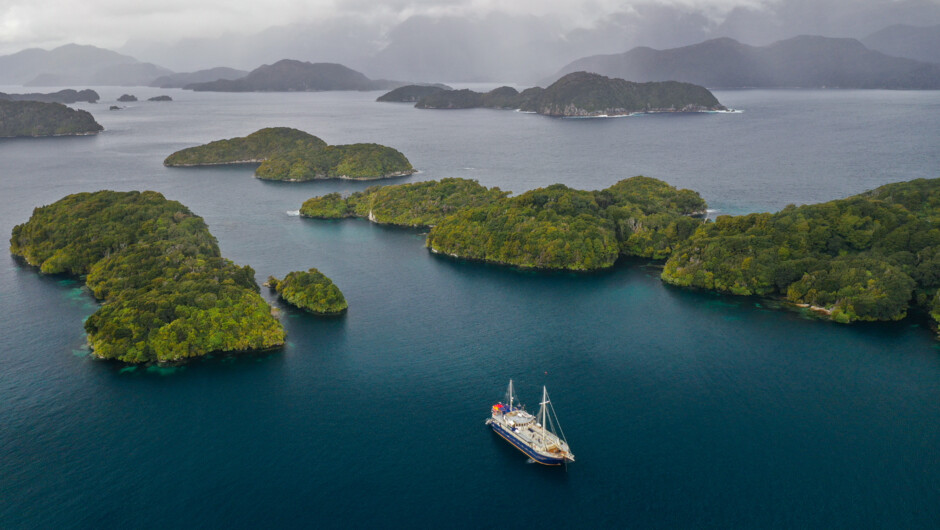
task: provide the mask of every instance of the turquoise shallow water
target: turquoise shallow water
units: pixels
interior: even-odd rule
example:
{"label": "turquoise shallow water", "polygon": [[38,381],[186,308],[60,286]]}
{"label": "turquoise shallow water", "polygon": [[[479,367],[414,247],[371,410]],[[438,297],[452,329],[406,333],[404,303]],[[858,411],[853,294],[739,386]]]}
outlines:
{"label": "turquoise shallow water", "polygon": [[[131,367],[94,360],[83,347],[82,321],[96,306],[75,281],[39,275],[9,258],[0,269],[0,334],[0,527],[205,527],[490,526],[531,513],[551,527],[932,527],[939,518],[940,472],[940,348],[922,319],[878,325],[839,326],[768,307],[762,302],[663,287],[654,266],[632,261],[601,275],[539,274],[438,258],[425,251],[421,231],[377,227],[361,221],[317,222],[290,215],[309,196],[366,187],[352,181],[287,184],[257,181],[245,169],[165,169],[160,161],[178,148],[278,124],[303,128],[333,143],[374,141],[399,147],[422,172],[407,181],[462,175],[518,192],[556,182],[594,190],[639,172],[698,190],[721,212],[761,211],[844,196],[888,182],[935,175],[939,162],[938,92],[790,91],[718,92],[720,101],[746,111],[735,115],[656,116],[603,120],[560,120],[500,111],[434,112],[371,102],[379,94],[198,94],[165,90],[177,100],[170,104],[140,103],[115,113],[87,104],[107,130],[98,137],[0,141],[0,232],[28,219],[31,209],[76,191],[155,188],[204,216],[227,257],[255,268],[259,279],[316,266],[340,285],[351,307],[344,318],[318,319],[282,306],[290,344],[281,352],[235,358],[222,356],[175,368]],[[523,401],[534,404],[546,383],[578,461],[566,471],[532,465],[482,423],[511,376]],[[105,101],[123,92],[100,88]],[[138,98],[159,93],[134,88]]]}

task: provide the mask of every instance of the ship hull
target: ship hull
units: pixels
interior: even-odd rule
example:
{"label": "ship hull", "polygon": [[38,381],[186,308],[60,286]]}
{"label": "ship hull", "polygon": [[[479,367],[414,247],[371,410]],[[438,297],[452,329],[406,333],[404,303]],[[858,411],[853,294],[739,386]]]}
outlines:
{"label": "ship hull", "polygon": [[564,458],[552,457],[540,454],[527,445],[523,442],[516,438],[514,434],[502,427],[499,423],[494,421],[490,424],[494,432],[503,438],[534,461],[544,465],[557,466],[565,463]]}

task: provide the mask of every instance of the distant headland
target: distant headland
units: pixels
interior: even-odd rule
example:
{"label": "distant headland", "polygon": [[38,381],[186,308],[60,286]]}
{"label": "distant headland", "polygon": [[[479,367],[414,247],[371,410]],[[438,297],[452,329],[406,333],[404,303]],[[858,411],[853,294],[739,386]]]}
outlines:
{"label": "distant headland", "polygon": [[49,103],[37,101],[9,101],[0,99],[0,137],[32,137],[82,135],[96,134],[104,129],[96,121],[88,111],[73,109],[60,103]]}

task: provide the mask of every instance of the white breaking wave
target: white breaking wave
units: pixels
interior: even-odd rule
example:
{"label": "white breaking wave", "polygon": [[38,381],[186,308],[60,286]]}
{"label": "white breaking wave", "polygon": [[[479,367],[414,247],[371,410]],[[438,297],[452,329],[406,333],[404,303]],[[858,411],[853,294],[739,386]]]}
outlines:
{"label": "white breaking wave", "polygon": [[300,216],[300,210],[290,210],[285,212],[289,216]]}

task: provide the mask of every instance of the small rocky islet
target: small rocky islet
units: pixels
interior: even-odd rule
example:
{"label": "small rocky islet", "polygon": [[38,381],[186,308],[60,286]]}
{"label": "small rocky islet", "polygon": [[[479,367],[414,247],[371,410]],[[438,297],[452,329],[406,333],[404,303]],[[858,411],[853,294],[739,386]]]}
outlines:
{"label": "small rocky islet", "polygon": [[520,91],[505,85],[484,94],[466,89],[450,90],[441,87],[412,85],[398,88],[380,97],[377,101],[416,102],[414,107],[425,109],[458,109],[481,108],[510,109],[557,117],[585,117],[618,116],[640,113],[681,112],[714,112],[727,110],[708,89],[694,84],[672,81],[637,83],[587,72],[575,72],[564,76],[546,88],[534,87]]}
{"label": "small rocky islet", "polygon": [[166,158],[164,165],[168,167],[181,167],[248,164],[258,164],[255,176],[260,179],[296,182],[325,179],[371,180],[411,175],[416,171],[406,157],[394,148],[372,143],[363,143],[344,145],[329,145],[318,137],[296,129],[283,127],[264,128],[247,136],[216,141],[178,151]]}
{"label": "small rocky islet", "polygon": [[269,277],[265,285],[276,292],[282,300],[296,307],[317,315],[326,316],[334,316],[343,314],[348,309],[348,305],[340,289],[326,276],[314,267],[306,271],[296,271],[288,273],[284,279],[280,280],[273,276]]}

